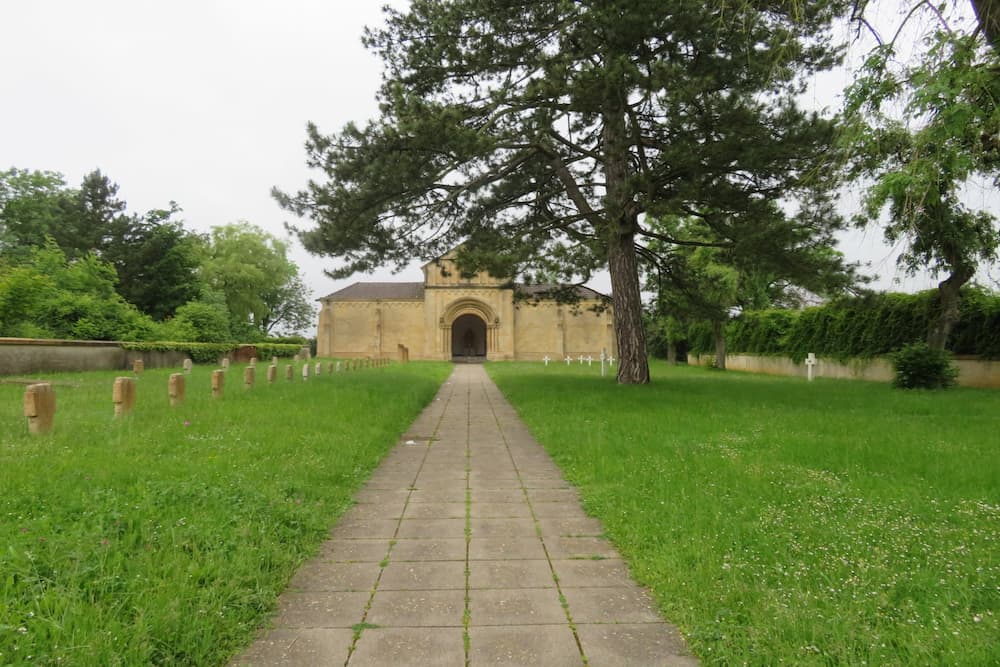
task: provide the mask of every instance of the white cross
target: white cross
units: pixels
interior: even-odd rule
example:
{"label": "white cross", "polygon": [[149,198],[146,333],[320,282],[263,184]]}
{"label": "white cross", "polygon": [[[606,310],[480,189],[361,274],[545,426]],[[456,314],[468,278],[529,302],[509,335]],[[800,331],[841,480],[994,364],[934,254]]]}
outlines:
{"label": "white cross", "polygon": [[581,354],[578,359],[579,359],[579,363],[582,365],[584,358],[582,354]]}
{"label": "white cross", "polygon": [[605,367],[607,356],[606,351],[603,347],[600,354],[601,368],[601,374],[603,378],[606,373],[606,365]]}
{"label": "white cross", "polygon": [[570,366],[572,359],[571,357],[567,355],[567,356],[565,359],[565,360],[568,366],[569,364]]}
{"label": "white cross", "polygon": [[587,357],[588,367],[592,365],[593,358],[591,357],[593,356],[589,356]]}
{"label": "white cross", "polygon": [[817,363],[816,357],[814,353],[808,353],[805,363],[807,366],[807,377],[810,382],[813,380],[814,367]]}
{"label": "white cross", "polygon": [[546,365],[546,368],[551,360],[547,355],[543,358],[544,363],[545,367]]}
{"label": "white cross", "polygon": [[615,357],[613,355],[609,357],[609,362],[611,366],[614,366],[615,361]]}

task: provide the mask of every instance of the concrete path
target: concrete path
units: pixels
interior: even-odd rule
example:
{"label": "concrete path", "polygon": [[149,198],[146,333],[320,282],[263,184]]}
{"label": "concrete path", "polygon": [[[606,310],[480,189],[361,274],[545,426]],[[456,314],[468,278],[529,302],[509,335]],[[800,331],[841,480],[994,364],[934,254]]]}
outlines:
{"label": "concrete path", "polygon": [[529,665],[559,666],[696,665],[679,634],[659,617],[647,593],[632,582],[624,562],[602,535],[601,524],[583,512],[576,494],[480,365],[459,365],[436,397],[356,497],[357,504],[340,520],[318,557],[302,566],[281,598],[273,626],[234,665],[428,666]]}

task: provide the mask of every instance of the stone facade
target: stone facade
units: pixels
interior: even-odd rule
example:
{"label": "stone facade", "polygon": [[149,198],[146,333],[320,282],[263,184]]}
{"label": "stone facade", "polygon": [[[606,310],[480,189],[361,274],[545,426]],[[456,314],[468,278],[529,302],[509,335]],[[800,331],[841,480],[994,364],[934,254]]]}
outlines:
{"label": "stone facade", "polygon": [[411,359],[446,360],[452,359],[537,360],[547,356],[554,359],[581,355],[598,357],[602,349],[616,355],[611,307],[597,313],[591,308],[602,304],[601,295],[581,287],[579,304],[572,306],[544,298],[545,286],[525,286],[520,289],[541,298],[516,303],[508,280],[495,278],[484,272],[468,277],[461,275],[448,255],[424,265],[423,283],[357,283],[322,298],[317,333],[317,353],[326,357],[377,357],[396,356],[399,344],[409,348]]}

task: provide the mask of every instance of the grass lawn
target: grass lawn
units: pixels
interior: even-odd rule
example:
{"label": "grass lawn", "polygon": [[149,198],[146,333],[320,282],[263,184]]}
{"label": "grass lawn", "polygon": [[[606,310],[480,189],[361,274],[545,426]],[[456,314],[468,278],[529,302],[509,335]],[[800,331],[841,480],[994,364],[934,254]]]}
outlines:
{"label": "grass lawn", "polygon": [[654,364],[651,387],[619,386],[590,367],[515,363],[487,365],[491,375],[571,481],[580,487],[587,511],[600,518],[639,581],[652,589],[665,616],[681,627],[695,653],[708,664],[1000,665],[1000,392],[958,388],[941,393],[895,390],[883,384],[830,380],[817,382]]}
{"label": "grass lawn", "polygon": [[188,378],[187,401],[176,409],[167,406],[167,370],[147,371],[138,378],[138,403],[132,416],[114,421],[111,399],[113,378],[122,372],[46,375],[62,384],[57,387],[58,420],[53,434],[31,438],[21,411],[24,386],[0,384],[0,664],[134,665],[157,664],[220,665],[251,638],[296,567],[316,549],[337,517],[350,505],[353,492],[432,397],[451,368],[445,363],[417,363],[313,378],[266,386],[266,366],[258,369],[258,386],[244,392],[242,365],[229,370],[225,397],[210,400],[210,367],[196,367]]}

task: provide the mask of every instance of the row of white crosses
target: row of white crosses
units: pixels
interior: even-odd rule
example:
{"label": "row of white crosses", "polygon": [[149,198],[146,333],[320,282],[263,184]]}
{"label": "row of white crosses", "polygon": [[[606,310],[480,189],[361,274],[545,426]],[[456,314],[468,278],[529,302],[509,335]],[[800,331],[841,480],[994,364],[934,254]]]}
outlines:
{"label": "row of white crosses", "polygon": [[[605,375],[606,369],[605,364],[608,363],[613,367],[615,362],[615,357],[607,355],[606,350],[602,349],[600,356],[602,375]],[[592,355],[584,356],[582,354],[576,359],[582,365],[586,361],[588,366],[592,365],[594,359]],[[546,368],[553,359],[547,355],[542,358]],[[567,355],[564,360],[568,366],[572,364],[573,360],[571,356]]]}
{"label": "row of white crosses", "polygon": [[[815,353],[808,353],[805,363],[807,367],[807,373],[808,381],[812,382],[814,375],[814,368],[818,362]],[[603,348],[600,356],[602,376],[606,374],[605,363],[608,362],[613,368],[615,361],[614,355],[608,356]],[[581,366],[585,359],[590,367],[593,360],[592,356],[585,357],[581,355],[577,358]],[[567,366],[571,365],[573,358],[568,355],[564,358]],[[542,359],[546,367],[552,359],[547,355]]]}

